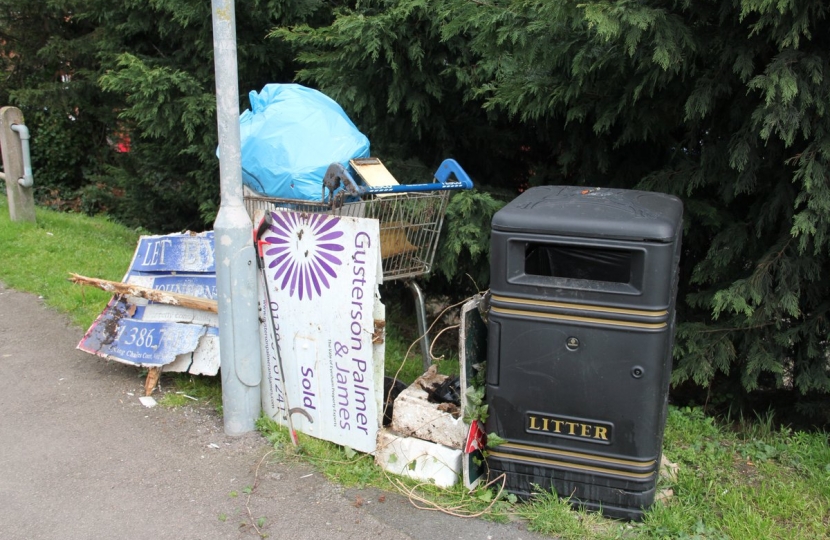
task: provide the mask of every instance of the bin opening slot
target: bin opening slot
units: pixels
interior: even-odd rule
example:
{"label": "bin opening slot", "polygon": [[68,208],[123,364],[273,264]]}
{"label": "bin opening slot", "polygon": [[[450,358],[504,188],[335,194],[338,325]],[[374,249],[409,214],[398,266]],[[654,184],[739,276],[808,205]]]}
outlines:
{"label": "bin opening slot", "polygon": [[632,261],[635,255],[629,251],[595,247],[579,247],[562,245],[535,243],[530,242],[525,245],[525,274],[537,276],[621,283],[630,283],[632,275]]}

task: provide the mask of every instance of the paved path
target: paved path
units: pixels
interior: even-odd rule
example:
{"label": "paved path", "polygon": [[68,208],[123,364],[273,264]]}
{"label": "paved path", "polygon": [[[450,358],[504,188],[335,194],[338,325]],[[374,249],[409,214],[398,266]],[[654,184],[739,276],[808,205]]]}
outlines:
{"label": "paved path", "polygon": [[[258,538],[248,515],[265,520],[261,531],[273,539],[405,539],[428,540],[479,539],[539,539],[517,523],[500,525],[478,520],[465,520],[416,509],[398,495],[365,490],[346,490],[329,482],[307,465],[266,460],[256,469],[270,448],[256,433],[236,438],[224,436],[221,420],[211,411],[191,407],[173,410],[157,407],[148,410],[137,401],[144,383],[134,368],[106,361],[74,349],[84,331],[46,307],[34,296],[13,291],[0,284],[0,536],[3,540],[76,539],[217,539]],[[244,491],[257,477],[259,482],[249,500]]]}

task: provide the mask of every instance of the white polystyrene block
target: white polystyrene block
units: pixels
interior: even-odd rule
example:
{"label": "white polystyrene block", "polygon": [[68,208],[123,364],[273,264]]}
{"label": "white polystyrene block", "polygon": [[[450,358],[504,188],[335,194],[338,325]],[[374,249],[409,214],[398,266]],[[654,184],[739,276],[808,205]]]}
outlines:
{"label": "white polystyrene block", "polygon": [[462,461],[462,451],[427,441],[411,437],[403,437],[384,427],[378,434],[377,448],[375,454],[375,462],[385,470],[391,473],[424,481],[431,481],[441,487],[450,487],[457,482],[461,473]]}

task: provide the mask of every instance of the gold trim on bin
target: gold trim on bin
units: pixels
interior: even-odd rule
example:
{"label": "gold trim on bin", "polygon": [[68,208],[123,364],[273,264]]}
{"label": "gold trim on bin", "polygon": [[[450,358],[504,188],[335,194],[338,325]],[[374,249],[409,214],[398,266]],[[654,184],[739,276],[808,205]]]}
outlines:
{"label": "gold trim on bin", "polygon": [[505,443],[498,446],[498,448],[505,448],[517,450],[530,451],[553,455],[577,458],[609,463],[624,465],[634,467],[653,467],[657,460],[639,461],[629,460],[595,455],[586,453],[553,449],[514,443]]}
{"label": "gold trim on bin", "polygon": [[655,323],[644,323],[611,319],[605,319],[590,317],[567,315],[555,314],[532,311],[502,308],[491,306],[491,311],[496,313],[529,317],[542,318],[575,322],[584,322],[612,326],[647,329],[662,329],[668,326],[667,322]]}
{"label": "gold trim on bin", "polygon": [[489,456],[498,458],[510,461],[544,465],[561,468],[599,473],[615,476],[619,476],[642,480],[646,480],[652,478],[656,471],[652,471],[647,473],[637,473],[587,465],[577,464],[561,461],[505,453],[494,451],[488,451]]}
{"label": "gold trim on bin", "polygon": [[626,308],[620,308],[554,301],[509,297],[493,294],[491,299],[500,302],[519,304],[544,307],[551,307],[563,309],[570,309],[599,312],[604,313],[630,315],[657,318],[668,316],[668,310],[641,310]]}

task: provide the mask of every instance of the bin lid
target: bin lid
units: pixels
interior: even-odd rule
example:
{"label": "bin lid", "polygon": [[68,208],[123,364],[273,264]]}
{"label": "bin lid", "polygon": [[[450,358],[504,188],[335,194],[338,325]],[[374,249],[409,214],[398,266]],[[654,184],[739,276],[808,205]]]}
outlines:
{"label": "bin lid", "polygon": [[527,190],[496,213],[492,221],[493,230],[628,240],[641,240],[671,242],[682,222],[683,204],[676,196],[656,192],[573,186],[538,186]]}

